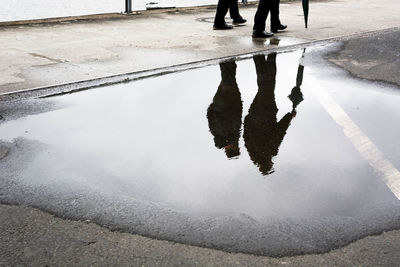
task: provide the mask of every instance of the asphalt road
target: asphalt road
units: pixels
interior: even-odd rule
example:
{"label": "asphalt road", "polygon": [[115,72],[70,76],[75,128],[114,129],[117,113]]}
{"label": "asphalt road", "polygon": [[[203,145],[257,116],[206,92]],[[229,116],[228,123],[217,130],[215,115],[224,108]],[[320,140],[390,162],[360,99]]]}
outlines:
{"label": "asphalt road", "polygon": [[290,257],[274,258],[237,253],[231,253],[154,239],[110,230],[92,223],[66,220],[32,208],[17,206],[11,206],[0,204],[0,212],[1,225],[0,246],[1,255],[0,260],[0,266],[135,266],[323,266],[397,266],[400,259],[400,231],[391,231],[378,236],[371,236],[355,242],[345,247],[324,254]]}
{"label": "asphalt road", "polygon": [[[368,165],[368,160],[358,155],[357,160],[353,159],[357,152],[357,147],[348,142],[345,155],[341,155],[343,162],[336,160],[332,166],[324,169],[329,179],[323,180],[323,187],[311,189],[311,199],[316,196],[318,192],[323,192],[321,199],[328,199],[327,201],[316,201],[307,209],[304,200],[294,198],[295,202],[304,201],[285,210],[288,214],[296,210],[296,216],[302,220],[292,221],[297,226],[291,227],[289,218],[283,216],[281,221],[264,224],[269,221],[257,216],[262,211],[263,204],[250,215],[236,217],[226,216],[226,207],[235,206],[236,209],[227,211],[235,214],[249,210],[245,205],[242,210],[236,205],[228,205],[218,210],[209,210],[214,206],[202,201],[198,201],[193,204],[206,204],[202,205],[180,206],[179,201],[188,201],[184,198],[176,200],[162,198],[163,194],[158,194],[159,199],[149,199],[144,192],[140,202],[125,202],[119,199],[117,212],[112,214],[113,206],[104,212],[116,198],[107,198],[108,193],[116,189],[109,184],[98,185],[93,189],[90,185],[91,181],[86,181],[85,187],[78,188],[82,180],[76,179],[62,184],[50,173],[56,172],[63,175],[68,175],[67,168],[52,164],[50,172],[43,172],[43,168],[38,165],[32,165],[31,156],[43,151],[58,152],[66,152],[65,148],[61,150],[51,150],[51,147],[57,147],[59,140],[50,144],[50,148],[41,146],[39,142],[26,142],[27,139],[35,140],[35,129],[28,128],[32,120],[40,124],[40,117],[44,110],[51,116],[51,112],[67,110],[71,106],[77,106],[80,100],[83,104],[87,98],[107,91],[103,89],[98,92],[88,92],[86,97],[82,97],[78,94],[72,95],[60,104],[52,100],[38,100],[41,104],[46,103],[46,105],[38,105],[33,102],[31,110],[27,105],[19,105],[25,108],[18,111],[18,104],[13,103],[12,107],[3,103],[1,113],[3,120],[2,129],[4,129],[2,139],[15,140],[13,144],[6,140],[2,147],[2,172],[6,174],[6,178],[2,180],[2,188],[1,197],[3,201],[10,203],[18,203],[26,205],[33,205],[65,217],[69,217],[82,220],[89,219],[114,229],[136,232],[155,237],[203,246],[207,246],[237,252],[247,252],[277,256],[328,251],[368,235],[399,228],[399,204],[394,191],[384,183],[379,174],[379,170],[375,170]],[[319,109],[316,114],[321,114],[323,110],[317,103],[308,89],[312,89],[315,84],[309,81],[318,81],[318,85],[322,85],[333,98],[357,124],[360,128],[382,152],[386,160],[390,161],[394,168],[399,168],[398,155],[398,143],[395,137],[397,135],[394,128],[394,134],[386,136],[381,134],[389,132],[392,127],[398,121],[396,107],[398,92],[398,86],[393,84],[396,78],[389,80],[385,77],[398,77],[399,56],[397,51],[391,47],[397,47],[396,39],[399,35],[398,31],[380,34],[363,38],[351,39],[334,47],[322,47],[309,48],[302,62],[305,69],[303,84],[304,101],[299,104],[296,117],[288,131],[277,158],[282,160],[274,163],[276,171],[271,178],[267,176],[267,181],[278,181],[278,184],[289,185],[284,182],[285,173],[279,172],[279,167],[293,161],[290,146],[285,151],[284,144],[289,143],[292,137],[295,142],[296,136],[301,137],[301,131],[300,122],[307,122],[306,115],[308,111],[312,115],[317,105]],[[66,256],[70,255],[70,260],[76,260],[78,249],[59,252],[57,248],[45,248],[48,241],[44,242],[42,247],[33,247],[36,239],[30,232],[29,227],[34,227],[34,223],[27,225],[23,217],[28,211],[35,219],[29,221],[43,220],[45,221],[54,220],[56,225],[69,225],[73,222],[57,219],[39,211],[28,208],[2,205],[2,215],[10,219],[1,221],[7,222],[4,227],[6,234],[4,238],[8,240],[14,240],[13,246],[2,247],[6,253],[8,261],[18,263],[18,260],[27,260],[29,256],[41,252],[42,257],[37,258],[45,262],[51,260],[60,260],[59,257],[46,256],[48,252],[43,252],[50,250],[50,255],[58,255],[62,253]],[[349,258],[354,262],[360,262],[373,265],[378,263],[393,264],[396,258],[399,241],[396,237],[396,231],[372,239],[368,238],[351,245],[361,247]],[[333,67],[322,60],[321,55],[346,68],[354,75],[360,72],[357,68],[363,68],[371,62],[370,58],[376,55],[377,46],[373,45],[375,41],[386,44],[378,47],[382,57],[375,58],[375,62],[380,59],[381,64],[376,64],[371,80],[377,80],[381,82],[372,82],[349,76],[341,70]],[[289,258],[289,262],[295,264],[304,264],[312,262],[325,262],[334,255],[343,255],[347,249],[342,249],[318,256],[295,257]],[[239,265],[244,256],[250,262],[259,263],[280,264],[286,261],[261,257],[247,256],[240,254],[234,254],[233,257],[238,257]],[[329,192],[335,192],[332,188],[334,184],[326,184],[327,181],[332,181],[329,174],[337,178],[348,178],[341,180],[341,185],[331,197],[335,199],[341,198],[343,208],[335,209],[339,202],[330,202],[329,197]],[[173,260],[174,256],[167,255],[159,261],[150,261],[151,256],[156,252],[150,250],[146,253],[142,251],[138,254],[150,256],[138,260],[152,264],[170,262],[171,266],[179,263]],[[332,146],[343,146],[344,142],[339,142],[340,131],[335,130],[334,123],[329,123],[322,127],[331,132],[327,134],[335,140]],[[255,179],[261,175],[256,168],[257,164],[250,161],[251,157],[248,142],[244,140],[248,144],[240,147],[243,155],[247,148],[250,158],[245,165],[247,170],[251,167],[252,171],[246,171],[249,175],[255,171]],[[210,95],[203,110],[204,114],[217,88],[220,77],[218,71],[214,78],[215,86],[210,89]],[[349,168],[358,167],[350,172],[351,176],[336,176],[340,174],[347,174],[342,172],[344,168],[337,167],[350,159]],[[132,256],[132,250],[127,250],[120,257],[120,263],[124,263],[124,260],[135,259],[140,256]],[[142,209],[144,201],[162,202],[170,205],[153,206]],[[246,102],[246,94],[242,93],[245,112],[250,111],[251,103],[254,95],[249,96],[250,101]],[[219,166],[223,162],[233,162],[226,160],[222,151],[212,146],[214,152],[222,156],[218,162]],[[39,184],[32,178],[32,170],[43,174]],[[320,123],[330,121],[329,115],[320,116],[312,118]],[[180,258],[180,263],[196,264],[187,258],[194,259],[198,257],[188,252],[186,262]],[[318,152],[322,149],[310,149],[310,153],[323,162],[326,163]],[[197,208],[196,212],[202,214],[202,221],[196,220],[191,212],[193,207]],[[292,62],[288,52],[286,61],[282,61],[281,65],[277,64],[278,73],[282,70],[285,63]],[[29,245],[22,248],[17,241],[20,237],[20,233],[27,237],[23,240]],[[229,265],[232,254],[225,254],[220,260]],[[273,238],[265,239],[260,235],[265,227],[271,231],[265,231]],[[136,192],[125,188],[125,196],[131,192],[136,193],[149,188],[147,184]],[[369,119],[376,122],[385,121],[378,127],[373,127],[368,124]],[[387,103],[387,109],[379,109],[379,105],[370,105],[375,100],[381,104]],[[253,63],[251,58],[237,62],[238,66]],[[109,248],[119,240],[118,233],[114,234],[117,241],[113,240],[105,246]],[[304,215],[308,215],[310,210],[316,214],[316,220],[309,216],[305,222]],[[136,242],[148,242],[148,239],[131,236],[128,238],[134,238]],[[388,239],[392,240],[385,247],[375,246],[376,242],[380,244]],[[77,246],[83,247],[98,241],[88,240]],[[290,107],[290,102],[286,102],[277,100],[281,107]],[[161,241],[150,241],[154,242],[162,242],[156,246],[168,246],[172,243]],[[135,205],[135,214],[129,214],[129,205]],[[344,265],[349,263],[337,259],[331,263]],[[329,55],[325,55],[326,51],[330,51],[341,46],[341,51],[335,51]],[[44,235],[57,241],[58,234],[50,234]],[[205,250],[213,255],[223,252],[200,249],[202,254]],[[219,263],[214,257],[206,264],[215,265]],[[344,190],[349,187],[349,181],[352,185],[352,191],[347,194]],[[304,168],[307,164],[303,162],[303,171],[310,172],[313,168]],[[352,58],[363,50],[362,55],[357,56],[357,65]],[[383,63],[387,61],[396,67],[389,68]],[[249,188],[252,184],[241,184],[244,190]],[[54,233],[69,234],[58,228]],[[376,114],[366,119],[362,114]],[[111,186],[111,190],[104,195],[104,189]],[[305,181],[300,175],[297,185]],[[369,78],[368,73],[362,72],[364,79]],[[253,231],[242,231],[251,225]],[[277,204],[285,203],[287,199],[282,198]],[[19,135],[19,130],[23,138],[15,139],[15,135]],[[200,233],[205,230],[210,232],[208,236]],[[277,87],[281,84],[286,85],[277,78]],[[37,116],[30,116],[26,119],[20,120],[30,114],[37,114]],[[347,85],[349,89],[343,90],[337,89],[342,87]],[[309,188],[302,188],[299,192],[306,192]],[[89,228],[94,228],[99,227],[88,223]],[[69,189],[78,189],[72,195]],[[330,212],[325,213],[327,206],[331,207]],[[298,59],[296,64],[290,64],[297,70]],[[110,151],[105,147],[105,152],[108,157]],[[381,119],[380,114],[385,114],[385,120]],[[212,136],[208,134],[208,140],[212,142]],[[220,215],[224,216],[222,220],[216,220]],[[317,162],[316,167],[317,171],[321,165]],[[242,84],[238,74],[238,85]],[[199,249],[188,246],[188,250]],[[18,185],[23,181],[25,188]],[[310,141],[318,143],[318,138]],[[90,238],[94,239],[98,235],[94,234]],[[381,83],[386,80],[392,84]],[[305,140],[305,145],[309,147],[309,143]],[[47,158],[42,153],[42,160]],[[207,122],[204,116],[203,125]],[[174,213],[173,208],[180,211]],[[336,215],[333,217],[326,216],[331,214]],[[379,255],[371,259],[371,255]],[[284,213],[285,208],[278,212]],[[46,138],[52,138],[50,133]],[[10,226],[9,221],[15,222]],[[32,248],[36,253],[31,254]],[[155,147],[159,149],[159,142]],[[58,160],[56,152],[55,162]],[[326,192],[320,190],[328,188]],[[349,177],[354,180],[347,181]],[[274,215],[270,213],[269,219]],[[97,198],[90,199],[93,195]],[[275,198],[265,199],[270,201]],[[280,53],[276,57],[280,59]],[[290,132],[290,129],[298,129]],[[219,186],[213,183],[213,187]],[[314,211],[320,208],[320,212]],[[87,192],[96,193],[91,195]],[[155,210],[158,215],[154,216]],[[192,227],[197,224],[198,228]],[[310,68],[312,72],[307,73]],[[253,81],[256,76],[253,74]],[[357,210],[356,215],[353,209]],[[121,218],[124,220],[121,225]],[[185,72],[181,75],[189,74]],[[49,123],[45,119],[44,123]],[[74,147],[69,147],[73,151]],[[169,220],[169,224],[164,223]],[[372,247],[372,251],[367,250]],[[390,257],[385,256],[390,253]],[[254,91],[257,92],[257,86]],[[105,179],[100,181],[104,183]],[[328,219],[326,221],[320,218]],[[69,114],[66,118],[71,117]],[[72,166],[77,163],[73,162]],[[335,83],[339,82],[339,86]],[[147,85],[145,80],[144,85]],[[92,258],[87,263],[91,262]]]}

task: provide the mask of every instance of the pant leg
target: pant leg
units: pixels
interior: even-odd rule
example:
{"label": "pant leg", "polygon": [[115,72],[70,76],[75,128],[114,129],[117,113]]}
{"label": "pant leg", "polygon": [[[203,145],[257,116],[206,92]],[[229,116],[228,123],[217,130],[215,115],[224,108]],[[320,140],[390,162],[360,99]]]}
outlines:
{"label": "pant leg", "polygon": [[220,25],[225,23],[225,15],[227,14],[230,4],[231,0],[219,0],[218,3],[215,17],[214,22],[215,25]]}
{"label": "pant leg", "polygon": [[271,8],[271,1],[269,0],[260,0],[259,3],[254,19],[254,25],[253,30],[259,31],[263,31],[265,30],[266,20],[268,16],[268,14]]}
{"label": "pant leg", "polygon": [[238,5],[238,1],[236,0],[231,0],[229,8],[230,13],[230,17],[233,19],[239,18],[240,17]]}
{"label": "pant leg", "polygon": [[281,23],[280,24],[279,13],[279,8],[280,0],[272,0],[271,3],[271,28],[279,26]]}

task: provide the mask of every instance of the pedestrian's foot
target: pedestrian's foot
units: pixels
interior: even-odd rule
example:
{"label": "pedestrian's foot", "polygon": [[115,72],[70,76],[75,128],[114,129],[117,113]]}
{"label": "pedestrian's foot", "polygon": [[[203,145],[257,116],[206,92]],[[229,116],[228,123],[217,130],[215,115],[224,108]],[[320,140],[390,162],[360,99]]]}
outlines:
{"label": "pedestrian's foot", "polygon": [[247,20],[240,16],[238,18],[234,18],[233,20],[233,24],[236,25],[242,24],[246,23]]}
{"label": "pedestrian's foot", "polygon": [[226,30],[233,29],[233,26],[226,23],[222,23],[224,24],[214,24],[213,29],[214,30]]}
{"label": "pedestrian's foot", "polygon": [[273,36],[273,33],[268,32],[264,31],[258,31],[254,30],[252,36],[254,38],[269,38]]}
{"label": "pedestrian's foot", "polygon": [[287,27],[287,25],[281,24],[280,25],[272,27],[271,25],[271,32],[276,33],[281,30],[285,30]]}

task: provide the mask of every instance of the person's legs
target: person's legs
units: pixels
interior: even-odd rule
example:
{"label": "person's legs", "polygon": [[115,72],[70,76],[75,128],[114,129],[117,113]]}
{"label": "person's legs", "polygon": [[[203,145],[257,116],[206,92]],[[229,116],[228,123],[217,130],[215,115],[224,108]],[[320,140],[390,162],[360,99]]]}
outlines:
{"label": "person's legs", "polygon": [[279,8],[280,0],[272,0],[271,3],[271,28],[275,28],[277,27],[281,24],[279,18]]}
{"label": "person's legs", "polygon": [[238,1],[236,0],[231,0],[229,8],[230,13],[230,17],[233,19],[233,23],[234,25],[238,25],[241,24],[246,23],[247,20],[245,19],[240,15],[238,5]]}
{"label": "person's legs", "polygon": [[262,32],[265,30],[266,20],[271,7],[270,0],[260,0],[259,3],[254,19],[254,23],[253,30],[258,32]]}
{"label": "person's legs", "polygon": [[225,24],[225,15],[227,14],[230,4],[231,0],[219,0],[218,3],[215,17],[214,22],[214,26],[221,26]]}
{"label": "person's legs", "polygon": [[278,30],[283,30],[287,28],[287,26],[282,24],[281,24],[279,16],[279,8],[280,0],[272,0],[271,7],[271,31],[277,34]]}
{"label": "person's legs", "polygon": [[253,32],[252,37],[255,38],[266,38],[274,36],[272,35],[274,34],[265,31],[266,20],[269,12],[271,9],[271,1],[269,0],[260,0],[259,3],[255,16],[254,21]]}
{"label": "person's legs", "polygon": [[238,3],[237,0],[231,0],[230,3],[229,9],[230,15],[230,16],[232,19],[236,19],[241,17],[239,13]]}

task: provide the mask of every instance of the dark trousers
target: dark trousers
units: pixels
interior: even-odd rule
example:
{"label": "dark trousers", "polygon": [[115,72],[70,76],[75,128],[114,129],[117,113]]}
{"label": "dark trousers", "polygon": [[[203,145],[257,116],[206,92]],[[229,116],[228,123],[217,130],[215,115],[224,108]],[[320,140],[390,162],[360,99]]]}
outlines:
{"label": "dark trousers", "polygon": [[226,23],[224,19],[229,9],[230,13],[230,17],[233,19],[239,18],[240,17],[237,0],[219,0],[218,2],[217,9],[214,21],[214,24],[219,25]]}
{"label": "dark trousers", "polygon": [[266,20],[270,11],[271,15],[271,28],[277,27],[277,26],[281,24],[279,18],[279,6],[280,0],[260,0],[259,3],[255,16],[254,21],[254,25],[253,29],[259,31],[264,31],[266,26]]}

